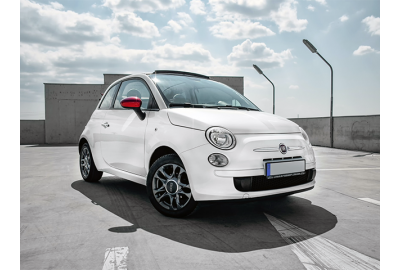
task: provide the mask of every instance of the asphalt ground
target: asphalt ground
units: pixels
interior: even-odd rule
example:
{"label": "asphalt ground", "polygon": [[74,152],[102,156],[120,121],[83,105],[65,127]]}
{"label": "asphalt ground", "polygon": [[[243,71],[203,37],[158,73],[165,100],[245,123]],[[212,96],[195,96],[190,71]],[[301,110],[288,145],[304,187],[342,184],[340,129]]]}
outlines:
{"label": "asphalt ground", "polygon": [[380,269],[380,154],[314,147],[317,161],[316,187],[312,190],[287,197],[252,201],[204,203],[199,206],[195,213],[184,219],[175,219],[162,216],[152,206],[147,197],[145,187],[127,180],[105,174],[99,183],[87,183],[82,180],[79,170],[77,146],[48,146],[34,145],[20,147],[20,269],[219,269]]}

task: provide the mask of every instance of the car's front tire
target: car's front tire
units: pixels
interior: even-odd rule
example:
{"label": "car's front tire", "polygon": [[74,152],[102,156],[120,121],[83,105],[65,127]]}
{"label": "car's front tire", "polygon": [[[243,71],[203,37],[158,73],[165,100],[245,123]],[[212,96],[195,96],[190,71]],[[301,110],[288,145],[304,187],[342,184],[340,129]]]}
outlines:
{"label": "car's front tire", "polygon": [[80,154],[79,162],[80,164],[80,171],[83,179],[88,182],[98,182],[101,178],[103,174],[103,172],[97,170],[97,169],[94,162],[90,148],[88,144],[89,143],[84,143],[81,149]]}
{"label": "car's front tire", "polygon": [[147,193],[152,204],[158,211],[164,215],[172,217],[183,217],[188,215],[193,212],[197,205],[197,203],[193,198],[189,181],[184,165],[178,156],[174,154],[168,154],[157,159],[151,166],[147,178]]}

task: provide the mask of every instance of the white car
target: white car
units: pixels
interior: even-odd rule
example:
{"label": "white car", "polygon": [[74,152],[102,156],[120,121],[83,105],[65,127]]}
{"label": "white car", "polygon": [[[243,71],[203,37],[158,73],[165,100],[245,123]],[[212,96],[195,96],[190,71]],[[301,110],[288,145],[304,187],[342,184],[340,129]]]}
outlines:
{"label": "white car", "polygon": [[104,172],[145,185],[150,201],[157,210],[167,216],[182,217],[192,212],[199,201],[242,199],[291,194],[312,189],[315,183],[316,165],[314,153],[307,134],[296,124],[282,117],[263,112],[245,97],[226,85],[212,80],[203,75],[176,71],[157,71],[153,73],[127,76],[114,82],[106,91],[86,126],[79,140],[80,168],[83,179],[89,182],[95,182],[100,180]]}

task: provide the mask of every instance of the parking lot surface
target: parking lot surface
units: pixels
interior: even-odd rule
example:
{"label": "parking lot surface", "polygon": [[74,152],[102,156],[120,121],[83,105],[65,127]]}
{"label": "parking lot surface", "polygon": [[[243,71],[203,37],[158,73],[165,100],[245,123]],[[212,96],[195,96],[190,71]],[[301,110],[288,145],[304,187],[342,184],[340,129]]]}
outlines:
{"label": "parking lot surface", "polygon": [[147,197],[145,187],[127,180],[105,174],[99,183],[87,183],[82,180],[79,170],[79,159],[77,146],[49,146],[33,145],[20,147],[21,160],[20,249],[21,269],[219,269],[379,269],[380,249],[380,154],[314,147],[317,161],[316,187],[312,190],[282,198],[251,201],[201,203],[195,213],[183,219],[174,219],[163,216],[153,208]]}

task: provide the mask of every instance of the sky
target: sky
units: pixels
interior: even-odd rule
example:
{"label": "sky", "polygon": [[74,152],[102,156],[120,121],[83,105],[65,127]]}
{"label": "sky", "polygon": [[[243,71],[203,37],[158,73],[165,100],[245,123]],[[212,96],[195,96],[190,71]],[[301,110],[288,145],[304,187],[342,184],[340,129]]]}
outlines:
{"label": "sky", "polygon": [[310,52],[301,40],[308,39],[332,66],[334,71],[334,116],[380,114],[380,0],[256,0],[252,1],[234,0],[185,0],[68,0],[62,1],[20,0],[20,119],[44,119],[44,83],[80,83],[103,84],[103,73],[134,74],[163,69],[180,70],[215,76],[244,76],[244,95],[264,111],[272,113],[272,85],[252,68],[256,63],[276,86],[276,114],[289,118],[321,117],[330,115],[330,69],[317,55]]}

